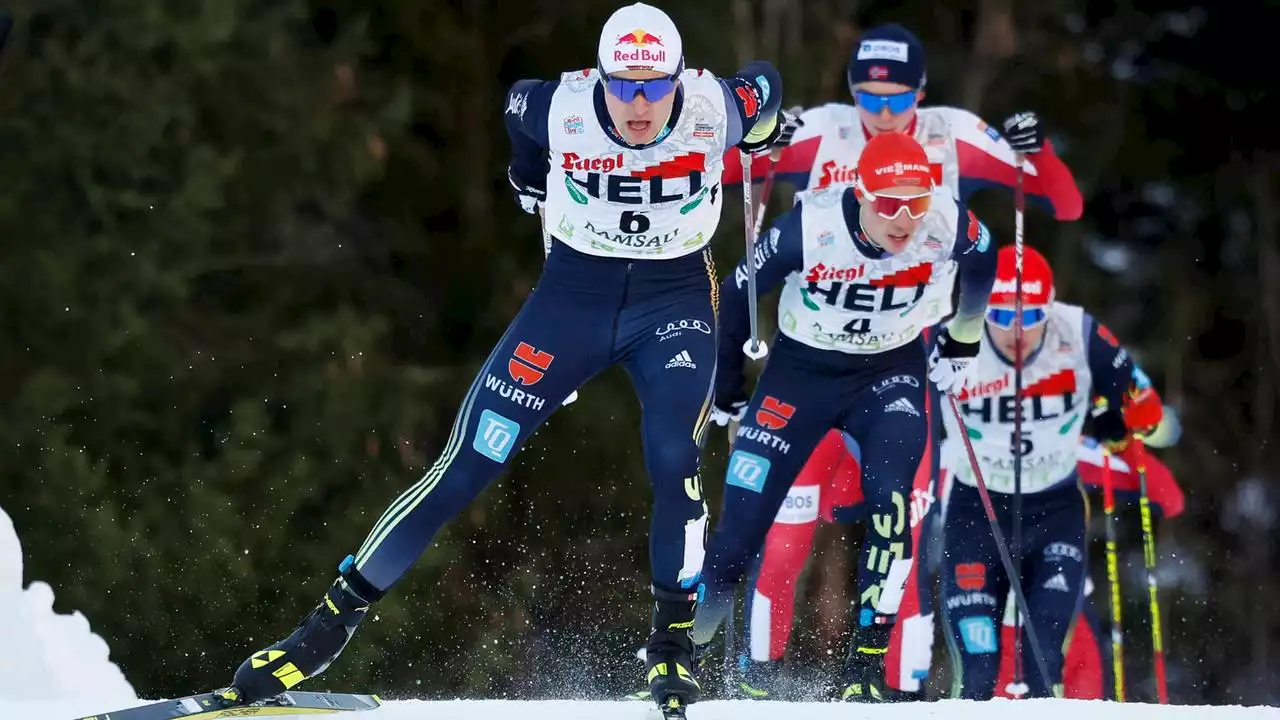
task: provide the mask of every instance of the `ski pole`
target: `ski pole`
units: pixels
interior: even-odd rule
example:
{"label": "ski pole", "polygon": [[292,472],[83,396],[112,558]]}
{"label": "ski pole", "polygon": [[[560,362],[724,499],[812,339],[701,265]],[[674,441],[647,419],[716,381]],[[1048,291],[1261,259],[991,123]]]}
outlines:
{"label": "ski pole", "polygon": [[743,351],[746,356],[754,360],[762,359],[768,352],[766,344],[759,339],[758,324],[758,304],[756,292],[756,221],[752,198],[752,154],[744,151],[740,151],[743,176],[744,224],[745,229],[746,265],[748,284],[748,302],[750,329],[750,339],[744,343]]}
{"label": "ski pole", "polygon": [[[1020,589],[1022,584],[1021,572],[1022,562],[1022,468],[1024,452],[1023,443],[1023,299],[1024,211],[1025,205],[1024,170],[1024,156],[1019,152],[1015,157],[1015,300],[1014,341],[1015,351],[1014,376],[1015,406],[1013,436],[1014,461],[1013,470],[1014,487],[1012,513],[1012,556],[1017,574],[1010,574],[1010,583]],[[1030,691],[1023,679],[1023,664],[1021,642],[1022,617],[1028,611],[1019,592],[1015,597],[1015,622],[1012,681],[1005,690],[1012,698],[1020,698]]]}
{"label": "ski pole", "polygon": [[1168,704],[1168,695],[1165,659],[1163,647],[1161,614],[1158,598],[1158,584],[1156,576],[1156,561],[1155,538],[1146,478],[1146,454],[1143,440],[1135,434],[1132,439],[1137,463],[1140,491],[1140,507],[1144,549],[1144,563],[1148,588],[1153,646],[1153,668],[1159,704]]}
{"label": "ski pole", "polygon": [[1112,661],[1115,689],[1115,699],[1119,702],[1125,702],[1125,686],[1123,656],[1124,652],[1122,615],[1115,519],[1115,504],[1110,451],[1100,443],[1103,456],[1103,480],[1107,571],[1110,593]]}
{"label": "ski pole", "polygon": [[[959,428],[959,435],[966,449],[980,495],[1004,569],[1011,580],[1016,577],[1015,570],[1006,541],[1000,528],[996,512],[980,469],[978,460],[954,394],[948,394],[948,399]],[[1030,616],[1025,619],[1026,632],[1039,673],[1046,688],[1053,688],[1041,644]],[[1020,583],[1010,582],[1011,588],[1015,594],[1015,606],[1026,607],[1026,600]],[[1017,629],[1015,624],[1015,638]]]}

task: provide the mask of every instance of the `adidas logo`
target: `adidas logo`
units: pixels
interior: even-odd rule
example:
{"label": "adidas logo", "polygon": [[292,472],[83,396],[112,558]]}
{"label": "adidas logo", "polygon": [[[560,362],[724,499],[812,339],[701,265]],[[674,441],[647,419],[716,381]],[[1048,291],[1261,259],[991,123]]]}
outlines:
{"label": "adidas logo", "polygon": [[916,417],[920,417],[920,413],[908,399],[904,398],[900,398],[885,406],[884,410],[886,413],[891,412],[904,412]]}
{"label": "adidas logo", "polygon": [[1068,592],[1069,588],[1065,577],[1063,573],[1059,572],[1043,584],[1042,588],[1064,592]]}
{"label": "adidas logo", "polygon": [[665,367],[667,369],[682,367],[692,369],[696,369],[696,365],[686,350],[682,351],[669,360]]}

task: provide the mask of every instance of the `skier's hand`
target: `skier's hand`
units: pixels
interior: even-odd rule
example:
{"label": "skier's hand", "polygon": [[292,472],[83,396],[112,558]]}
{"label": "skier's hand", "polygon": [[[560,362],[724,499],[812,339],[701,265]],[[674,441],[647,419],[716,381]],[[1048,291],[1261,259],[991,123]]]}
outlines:
{"label": "skier's hand", "polygon": [[942,393],[958,393],[963,387],[976,379],[977,367],[977,358],[980,347],[980,342],[965,343],[952,338],[948,329],[944,328],[939,335],[935,346],[929,358],[929,379],[934,382]]}
{"label": "skier's hand", "polygon": [[[778,111],[776,123],[774,130],[767,138],[757,143],[740,142],[738,146],[741,151],[751,154],[765,153],[784,148],[790,144],[797,130],[805,125],[798,114],[789,110],[784,109]],[[792,108],[797,111],[800,108]]]}
{"label": "skier's hand", "polygon": [[1110,409],[1104,401],[1096,404],[1091,413],[1094,434],[1098,441],[1114,454],[1121,454],[1128,448],[1130,437],[1130,432],[1122,412]]}
{"label": "skier's hand", "polygon": [[1043,127],[1038,117],[1034,112],[1026,111],[1013,114],[1004,121],[1004,137],[1011,147],[1016,153],[1031,154],[1038,152],[1043,148],[1045,140]]}
{"label": "skier's hand", "polygon": [[746,411],[746,407],[748,403],[746,399],[738,399],[729,403],[728,407],[723,407],[718,403],[713,405],[710,418],[712,422],[723,427],[728,426],[731,421],[735,423],[740,422]]}
{"label": "skier's hand", "polygon": [[508,179],[517,200],[523,210],[529,214],[537,214],[540,203],[545,200],[546,190],[534,187],[517,179],[508,169]]}

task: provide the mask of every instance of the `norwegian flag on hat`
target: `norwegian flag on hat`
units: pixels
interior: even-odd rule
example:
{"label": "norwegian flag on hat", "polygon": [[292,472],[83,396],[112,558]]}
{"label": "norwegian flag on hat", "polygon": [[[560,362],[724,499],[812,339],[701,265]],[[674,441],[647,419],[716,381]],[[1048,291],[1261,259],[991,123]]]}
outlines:
{"label": "norwegian flag on hat", "polygon": [[[1043,307],[1053,303],[1054,292],[1052,271],[1046,259],[1036,249],[1024,245],[1023,256],[1022,293],[1022,303],[1024,308]],[[1000,249],[997,256],[997,271],[989,302],[992,307],[1012,308],[1016,307],[1016,255],[1014,246],[1005,246]]]}

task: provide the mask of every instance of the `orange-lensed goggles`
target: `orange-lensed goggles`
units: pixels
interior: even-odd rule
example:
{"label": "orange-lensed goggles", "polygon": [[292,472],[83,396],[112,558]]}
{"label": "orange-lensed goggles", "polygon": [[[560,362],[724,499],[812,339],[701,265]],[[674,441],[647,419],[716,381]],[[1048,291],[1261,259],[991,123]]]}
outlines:
{"label": "orange-lensed goggles", "polygon": [[930,209],[932,196],[931,192],[910,196],[877,195],[868,191],[863,188],[861,193],[871,201],[872,208],[880,217],[890,220],[895,218],[904,211],[913,219],[919,219],[924,217]]}

